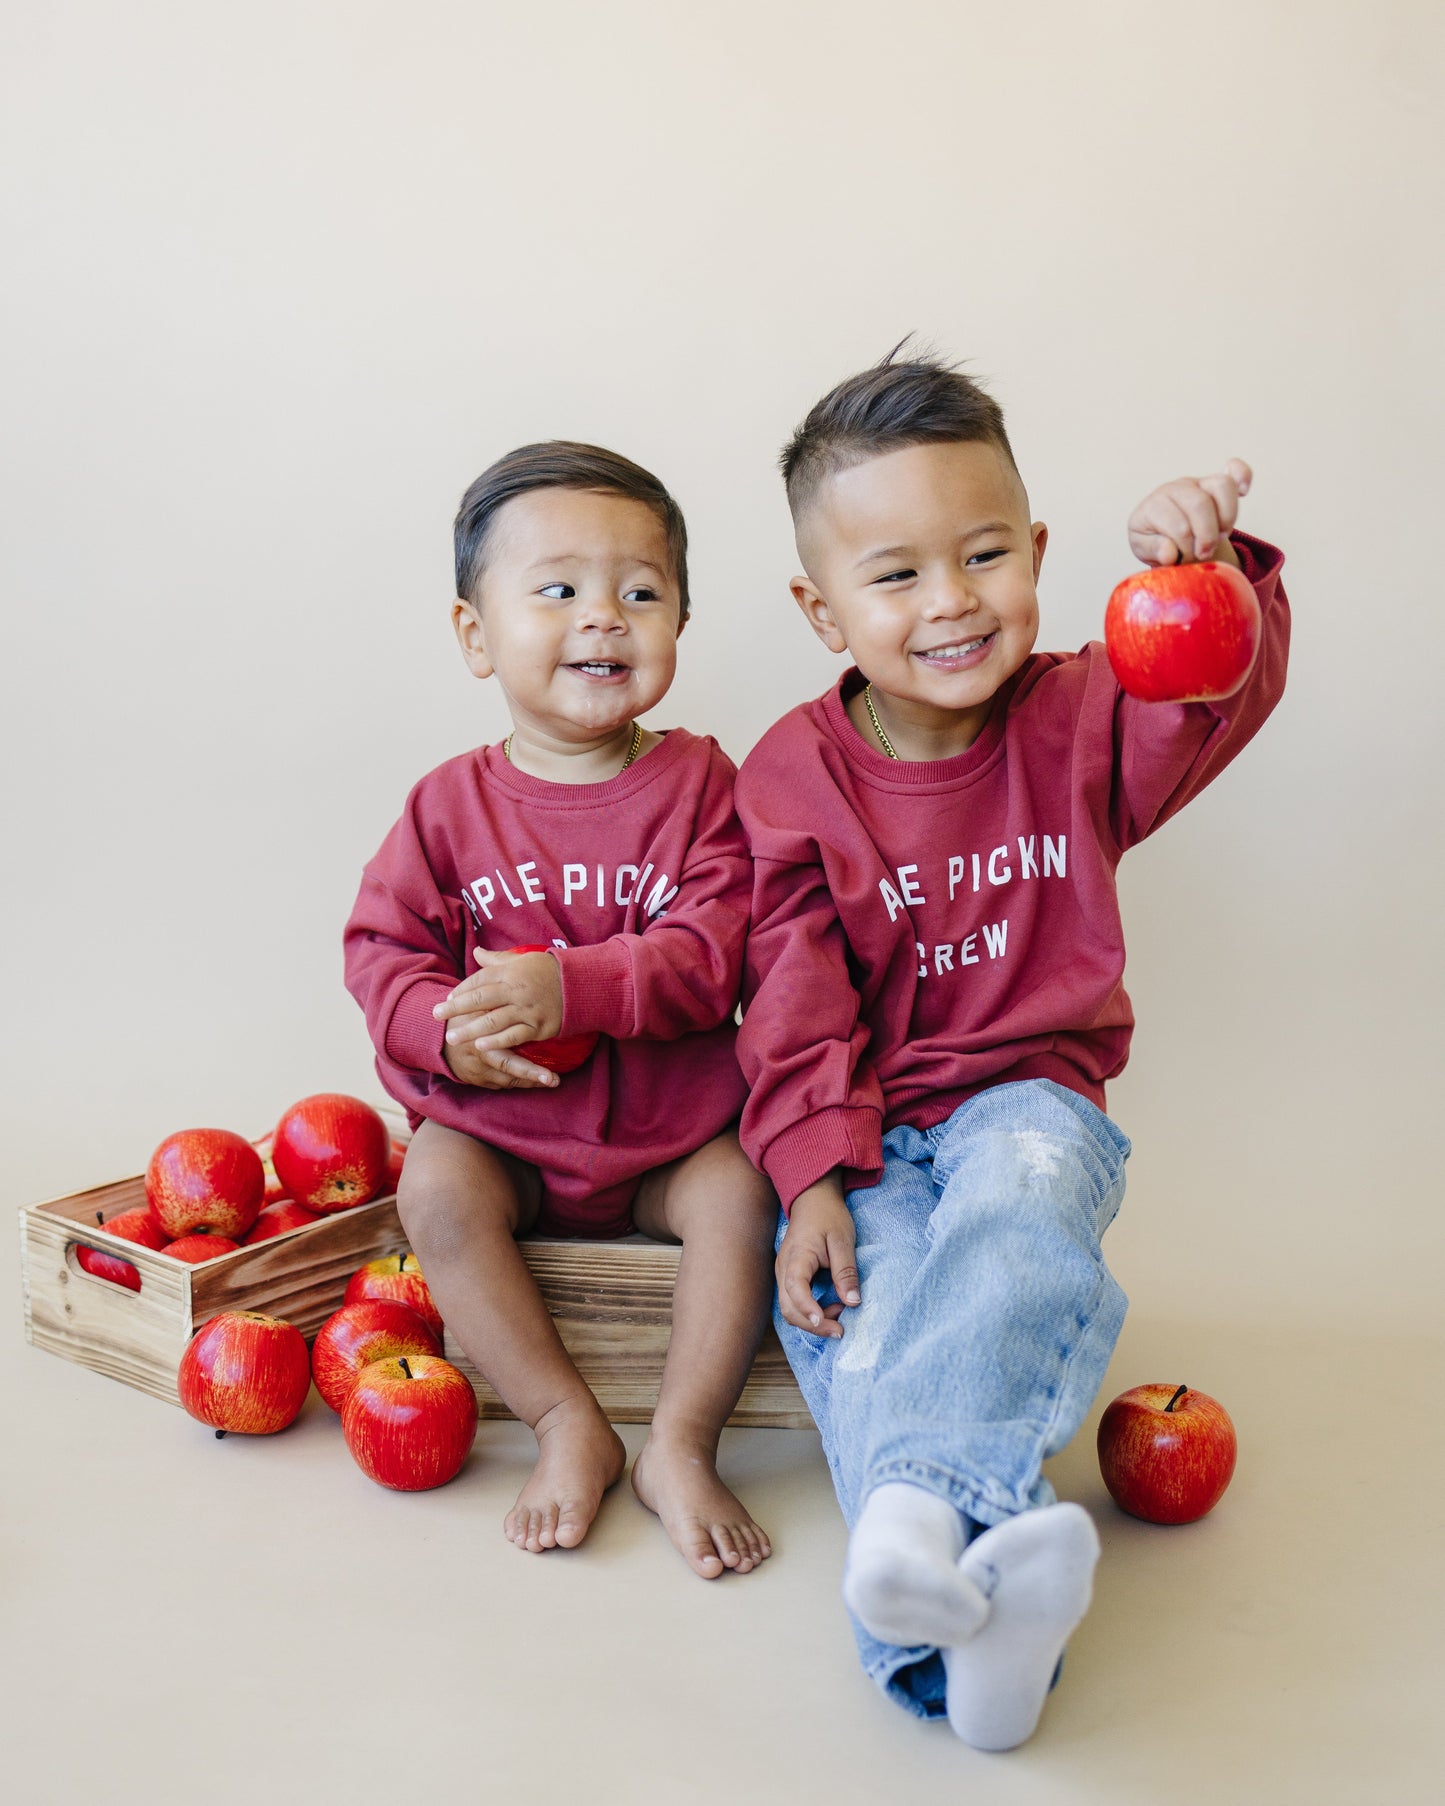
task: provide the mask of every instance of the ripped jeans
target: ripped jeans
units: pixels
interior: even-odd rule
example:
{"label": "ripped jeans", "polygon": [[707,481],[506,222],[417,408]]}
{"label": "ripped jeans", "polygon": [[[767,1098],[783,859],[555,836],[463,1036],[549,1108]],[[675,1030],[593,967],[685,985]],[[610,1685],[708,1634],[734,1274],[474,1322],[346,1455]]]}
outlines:
{"label": "ripped jeans", "polygon": [[[844,1314],[843,1339],[814,1337],[775,1318],[779,1336],[819,1431],[841,1508],[851,1528],[870,1490],[896,1480],[923,1487],[955,1505],[969,1535],[1055,1498],[1040,1466],[1074,1437],[1100,1387],[1125,1315],[1126,1298],[1104,1264],[1099,1241],[1122,1201],[1130,1142],[1092,1102],[1046,1079],[998,1085],[967,1100],[945,1121],[925,1131],[900,1125],[883,1138],[884,1174],[879,1184],[851,1192],[862,1303]],[[937,1650],[883,1645],[853,1621],[864,1670],[899,1704],[925,1718],[945,1711],[943,1668]],[[819,1281],[817,1296],[835,1302],[832,1286]]]}

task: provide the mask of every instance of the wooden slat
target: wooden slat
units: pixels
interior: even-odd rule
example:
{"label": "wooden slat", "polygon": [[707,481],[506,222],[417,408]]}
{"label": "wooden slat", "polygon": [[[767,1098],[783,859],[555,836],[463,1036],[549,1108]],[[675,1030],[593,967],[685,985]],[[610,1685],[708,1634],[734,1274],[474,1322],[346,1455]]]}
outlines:
{"label": "wooden slat", "polygon": [[224,1310],[247,1310],[272,1315],[294,1324],[309,1339],[341,1304],[348,1280],[366,1262],[399,1252],[408,1245],[397,1214],[395,1195],[325,1217],[322,1222],[264,1241],[196,1269],[192,1280],[192,1319],[196,1329]]}
{"label": "wooden slat", "polygon": [[[671,1330],[672,1292],[681,1251],[677,1246],[630,1237],[606,1242],[524,1237],[519,1245],[571,1357],[611,1421],[621,1423],[651,1422]],[[769,1326],[749,1379],[729,1423],[762,1427],[810,1428],[813,1424],[774,1331]],[[483,1418],[498,1419],[512,1416],[450,1332],[446,1332],[445,1354],[472,1382]]]}
{"label": "wooden slat", "polygon": [[[190,1297],[192,1270],[175,1261],[163,1261],[155,1252],[122,1244],[142,1275],[142,1291],[137,1293],[84,1272],[74,1261],[77,1222],[34,1211],[26,1213],[23,1247],[27,1339],[36,1345],[77,1361],[156,1396],[177,1403],[175,1379],[179,1356],[191,1332]],[[114,1247],[120,1238],[106,1237],[107,1244]]]}

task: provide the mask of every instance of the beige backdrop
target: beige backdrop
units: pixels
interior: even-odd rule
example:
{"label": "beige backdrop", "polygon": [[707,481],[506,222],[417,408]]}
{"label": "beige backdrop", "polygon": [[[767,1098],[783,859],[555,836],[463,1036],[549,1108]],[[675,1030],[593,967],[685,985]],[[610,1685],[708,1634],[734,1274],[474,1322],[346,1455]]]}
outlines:
{"label": "beige backdrop", "polygon": [[4,1198],[14,1205],[138,1169],[164,1132],[203,1121],[259,1132],[300,1093],[376,1089],[362,1018],[341,987],[339,936],[361,869],[421,771],[504,730],[497,694],[467,677],[449,635],[450,520],[464,484],[512,443],[553,434],[601,440],[656,468],[681,499],[693,534],[695,609],[675,690],[652,720],[711,732],[739,759],[771,721],[837,674],[787,598],[794,556],[774,458],[789,430],[824,388],[914,331],[988,380],[1003,403],[1036,513],[1051,524],[1042,644],[1073,648],[1099,630],[1108,589],[1129,567],[1124,518],[1152,485],[1243,454],[1258,472],[1242,523],[1286,548],[1297,635],[1288,696],[1261,738],[1215,788],[1123,867],[1136,1052],[1110,1103],[1137,1146],[1112,1260],[1147,1321],[1189,1323],[1207,1386],[1210,1337],[1334,1336],[1343,1324],[1435,1332],[1440,1294],[1440,608],[1442,12],[1427,0],[989,5],[943,0],[531,5],[56,0],[7,8],[3,27],[5,479]]}
{"label": "beige backdrop", "polygon": [[449,523],[461,488],[499,450],[545,434],[596,438],[656,467],[681,498],[694,536],[696,608],[674,692],[652,719],[712,732],[739,759],[774,718],[834,675],[786,595],[794,558],[774,457],[820,391],[913,329],[990,380],[1004,404],[1036,512],[1051,524],[1042,644],[1074,647],[1099,630],[1107,590],[1129,567],[1124,517],[1154,483],[1243,454],[1258,468],[1244,523],[1285,546],[1298,629],[1288,697],[1248,757],[1123,870],[1139,1035],[1112,1105],[1139,1148],[1115,1259],[1172,1254],[1152,1283],[1211,1311],[1434,1310],[1441,1217],[1433,1192],[1442,618],[1431,570],[1440,473],[1438,14],[1424,4],[1223,7],[871,5],[244,7],[58,5],[11,15],[6,129],[10,139],[6,644],[6,1186],[16,1201],[135,1168],[163,1132],[202,1119],[259,1130],[299,1091],[373,1086],[362,1019],[340,987],[338,936],[362,866],[422,770],[502,730],[497,694],[468,678],[449,638]]}

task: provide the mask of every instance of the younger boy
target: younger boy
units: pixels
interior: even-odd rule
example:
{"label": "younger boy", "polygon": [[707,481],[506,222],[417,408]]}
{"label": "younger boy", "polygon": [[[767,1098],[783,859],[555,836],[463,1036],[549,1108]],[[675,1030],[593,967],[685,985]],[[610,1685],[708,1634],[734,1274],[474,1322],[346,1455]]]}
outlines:
{"label": "younger boy", "polygon": [[[567,1354],[513,1238],[524,1232],[612,1237],[635,1229],[682,1244],[671,1340],[650,1437],[633,1470],[633,1486],[699,1576],[749,1572],[771,1553],[767,1538],[716,1474],[717,1439],[747,1376],[767,1316],[775,1197],[741,1152],[734,1127],[745,1093],[733,1046],[751,873],[732,803],[733,767],[711,739],[639,725],[669,688],[688,607],[685,527],[676,503],[655,477],[614,453],[566,441],[525,446],[498,461],[469,488],[457,517],[455,631],[472,675],[498,678],[514,724],[506,740],[450,760],[422,779],[365,875],[345,936],[347,985],[365,1010],[382,1081],[417,1126],[400,1186],[399,1213],[448,1327],[503,1400],[537,1434],[539,1461],[504,1525],[509,1539],[532,1552],[579,1544],[624,1462],[624,1448]],[[527,1057],[526,1043],[600,1034],[592,1055],[563,1077]]]}
{"label": "younger boy", "polygon": [[1088,1605],[1099,1544],[1087,1513],[1054,1499],[1040,1465],[1074,1436],[1100,1385],[1126,1309],[1099,1243],[1122,1198],[1129,1142],[1104,1112],[1106,1082],[1124,1068],[1132,1026],[1114,870],[1122,853],[1173,815],[1235,756],[1269,715],[1283,688],[1289,624],[1277,550],[1230,532],[1250,472],[1236,460],[1220,475],[1166,484],[1143,501],[1128,523],[1133,553],[1148,564],[1214,558],[1242,566],[1263,606],[1262,647],[1246,684],[1225,703],[1143,704],[1122,693],[1098,642],[1073,655],[1034,654],[1045,527],[1031,518],[997,405],[967,378],[933,361],[887,362],[843,383],[814,407],[782,457],[802,563],[792,594],[823,644],[857,660],[831,693],[784,716],[743,764],[736,799],[756,862],[740,1056],[752,1088],[741,1136],[790,1213],[777,1252],[778,1331],[820,1430],[850,1535],[843,1589],[866,1670],[896,1700],[981,1748],[1010,1748],[1031,1734],[1070,1633]]}

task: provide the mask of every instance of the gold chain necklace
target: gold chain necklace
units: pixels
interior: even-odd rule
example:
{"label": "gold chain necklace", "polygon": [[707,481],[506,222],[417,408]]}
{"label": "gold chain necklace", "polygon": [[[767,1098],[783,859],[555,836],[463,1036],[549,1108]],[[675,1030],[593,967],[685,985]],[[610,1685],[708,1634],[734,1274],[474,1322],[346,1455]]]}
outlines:
{"label": "gold chain necklace", "polygon": [[897,761],[899,757],[884,731],[881,725],[872,700],[872,686],[871,681],[865,687],[864,696],[866,711],[875,734],[888,758]]}
{"label": "gold chain necklace", "polygon": [[[640,722],[634,721],[630,748],[617,776],[626,770],[635,761],[642,747],[643,731]],[[511,748],[513,735],[509,733],[503,744],[504,758],[511,763]]]}

